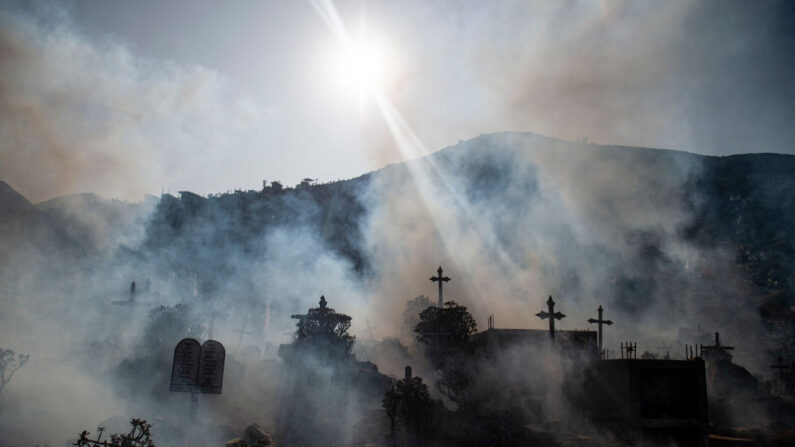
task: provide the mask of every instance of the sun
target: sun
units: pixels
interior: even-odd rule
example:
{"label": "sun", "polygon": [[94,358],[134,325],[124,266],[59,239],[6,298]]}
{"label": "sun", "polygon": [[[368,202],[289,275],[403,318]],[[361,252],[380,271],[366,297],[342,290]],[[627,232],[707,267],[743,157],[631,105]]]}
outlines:
{"label": "sun", "polygon": [[371,42],[355,42],[344,57],[344,63],[349,71],[349,74],[358,85],[370,88],[376,88],[383,82],[386,69],[386,62],[383,50],[379,48]]}
{"label": "sun", "polygon": [[373,38],[359,38],[349,40],[346,45],[340,45],[330,62],[330,70],[335,80],[335,84],[350,88],[359,93],[384,91],[389,85],[393,69],[387,46],[380,40]]}

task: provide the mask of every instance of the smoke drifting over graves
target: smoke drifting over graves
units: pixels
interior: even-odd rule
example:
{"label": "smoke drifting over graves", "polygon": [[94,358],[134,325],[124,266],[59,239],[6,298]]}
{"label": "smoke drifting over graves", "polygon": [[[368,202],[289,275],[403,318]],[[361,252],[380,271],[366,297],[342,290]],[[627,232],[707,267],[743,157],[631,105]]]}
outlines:
{"label": "smoke drifting over graves", "polygon": [[[358,398],[369,392],[355,380],[334,388],[340,374],[320,361],[305,367],[321,385],[303,390],[300,375],[285,368],[278,346],[292,341],[295,320],[324,295],[333,309],[351,316],[357,357],[375,362],[379,372],[400,378],[408,360],[440,399],[436,371],[403,325],[405,302],[424,293],[436,302],[436,285],[428,280],[440,264],[452,280],[444,285],[445,298],[466,305],[483,331],[489,314],[500,328],[545,328],[536,315],[551,294],[566,318],[556,323],[561,330],[586,329],[599,304],[616,324],[605,331],[605,345],[615,352],[620,341],[636,340],[641,349],[680,356],[683,343],[706,343],[702,336],[717,331],[736,348],[735,360],[760,377],[768,377],[772,350],[793,344],[789,328],[776,334],[776,315],[791,317],[794,239],[787,226],[793,216],[793,156],[764,154],[721,158],[676,151],[590,144],[520,132],[488,133],[405,163],[397,163],[350,180],[327,183],[307,181],[293,188],[270,182],[261,189],[205,196],[206,184],[228,184],[227,169],[238,157],[227,153],[271,116],[262,102],[239,91],[215,69],[139,57],[121,41],[99,42],[78,30],[61,9],[44,9],[36,14],[0,11],[0,244],[0,345],[32,356],[0,396],[0,432],[24,445],[57,444],[101,423],[118,424],[135,415],[156,422],[154,433],[164,446],[182,443],[187,396],[167,393],[173,348],[182,337],[221,340],[228,353],[223,395],[202,397],[199,418],[211,421],[201,442],[215,446],[255,421],[274,431],[295,393],[329,408],[312,423],[335,427],[335,437],[353,436],[375,402]],[[455,76],[475,78],[483,96],[450,120],[439,120],[440,109],[422,110],[422,87],[409,79],[394,92],[394,104],[432,149],[482,129],[535,128],[550,134],[673,146],[711,153],[791,151],[792,133],[778,123],[793,110],[766,94],[742,117],[767,123],[759,137],[735,138],[722,132],[739,118],[689,119],[692,104],[670,93],[683,83],[698,92],[708,78],[769,37],[755,36],[717,52],[706,74],[668,73],[698,58],[698,48],[680,49],[708,14],[691,5],[671,3],[652,14],[649,6],[619,3],[591,7],[546,5],[540,13],[504,6],[486,12],[474,5],[452,14],[430,46],[445,47],[463,34],[475,40],[480,24],[507,18],[509,30],[530,16],[523,40],[546,44],[517,51],[499,32],[488,46],[470,50],[452,67],[451,98],[460,87]],[[555,357],[537,345],[502,349],[488,370],[480,371],[484,394],[501,413],[514,404],[501,393],[518,382],[546,392],[536,414],[587,425],[583,415],[567,412],[562,377],[576,369],[577,359]],[[366,137],[388,149],[372,158],[393,161],[402,148],[380,123]],[[157,191],[164,180],[182,190],[131,204],[87,194],[33,202],[86,190],[125,200]],[[729,73],[730,85],[778,76],[791,67],[775,72]],[[619,24],[629,20],[648,34],[642,42],[626,39]],[[354,363],[347,375],[377,382],[380,376]],[[725,33],[726,15],[706,31],[705,42]],[[657,40],[665,47],[642,57],[633,52],[632,44],[645,48]],[[590,35],[615,46],[570,47]],[[685,31],[673,44],[664,37],[681,26]],[[434,72],[427,88],[441,87],[441,72]],[[772,9],[761,9],[749,20],[773,17]],[[429,11],[423,20],[437,21],[442,9]],[[735,113],[736,108],[717,108],[717,115]],[[414,61],[432,73],[441,67]],[[648,79],[666,80],[649,91]],[[779,52],[757,56],[766,64]],[[744,102],[745,89],[729,102]],[[503,70],[514,63],[528,70]],[[528,351],[539,361],[526,365]]]}

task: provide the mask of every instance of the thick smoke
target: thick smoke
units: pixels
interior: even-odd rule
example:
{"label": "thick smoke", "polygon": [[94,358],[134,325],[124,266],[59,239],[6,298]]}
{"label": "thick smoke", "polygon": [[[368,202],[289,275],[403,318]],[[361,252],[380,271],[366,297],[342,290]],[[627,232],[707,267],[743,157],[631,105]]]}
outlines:
{"label": "thick smoke", "polygon": [[[788,124],[795,116],[793,102],[782,98],[781,93],[791,91],[795,66],[792,56],[794,11],[790,2],[703,2],[671,1],[663,4],[627,1],[581,2],[543,2],[509,1],[496,5],[477,2],[439,2],[413,7],[379,5],[370,7],[371,14],[386,23],[401,43],[404,68],[400,79],[389,94],[429,147],[435,148],[480,134],[504,130],[527,130],[550,136],[572,140],[583,137],[598,143],[683,149],[710,155],[755,152],[792,152],[793,131]],[[385,159],[398,162],[401,156],[387,138],[382,144]],[[417,28],[433,32],[416,33]]]}
{"label": "thick smoke", "polygon": [[[731,247],[701,245],[685,237],[702,199],[693,181],[703,175],[702,157],[686,153],[574,143],[528,134],[507,133],[483,136],[407,164],[393,166],[349,182],[280,191],[240,192],[211,198],[163,195],[157,203],[122,204],[91,197],[48,202],[4,227],[0,330],[3,346],[31,354],[31,360],[0,396],[3,435],[24,445],[46,442],[55,445],[112,417],[140,416],[160,423],[155,432],[165,445],[177,445],[186,426],[187,395],[167,392],[171,350],[181,336],[222,340],[228,351],[224,395],[202,397],[199,418],[234,428],[209,427],[204,442],[215,445],[251,421],[272,429],[280,413],[287,372],[276,354],[279,344],[291,341],[292,315],[306,312],[324,294],[332,307],[353,317],[353,331],[364,345],[371,342],[365,322],[371,322],[375,339],[403,336],[400,320],[406,301],[423,293],[436,302],[435,285],[427,280],[441,263],[453,280],[445,286],[445,297],[467,305],[483,330],[486,316],[495,313],[497,328],[542,328],[545,324],[534,316],[552,294],[566,316],[559,329],[584,329],[600,304],[616,324],[608,329],[604,343],[613,349],[624,339],[637,340],[642,349],[655,350],[660,343],[698,342],[699,326],[706,332],[720,330],[746,366],[758,367],[759,316]],[[97,188],[114,197],[130,198],[152,189],[163,178],[196,169],[215,160],[224,142],[261,118],[262,110],[244,98],[227,95],[223,80],[209,70],[139,60],[120,44],[92,44],[64,22],[46,26],[28,16],[0,15],[0,131],[3,135],[1,177],[31,199]],[[499,389],[517,376],[525,351],[506,350],[483,378],[494,377],[502,366],[510,373],[486,392]],[[429,383],[438,378],[413,345],[409,354],[377,367],[383,372],[398,376],[408,358]],[[606,7],[597,11],[604,21],[574,20],[573,34],[604,27],[618,11]],[[668,8],[649,29],[650,36],[682,18],[683,5]],[[538,353],[539,380],[557,377],[567,368]],[[354,398],[356,389],[314,394],[306,388],[306,398],[328,403]],[[561,408],[548,408],[562,384],[548,386],[553,398],[539,404],[541,415],[561,416]],[[366,410],[346,411],[341,435],[353,428]],[[665,133],[679,127],[656,127],[669,117],[652,117],[642,132]],[[600,124],[589,114],[575,127],[588,134]],[[551,91],[577,89],[579,79],[559,79]],[[521,92],[518,100],[497,115],[500,120],[535,91]],[[137,283],[136,304],[125,304],[130,282]],[[493,76],[497,91],[520,82]],[[606,101],[613,89],[589,98],[585,103]],[[333,384],[334,374],[317,367],[322,381]],[[599,66],[597,80],[611,78],[610,68]],[[567,115],[577,104],[572,103],[552,114]],[[555,100],[530,107],[532,116]],[[601,90],[601,84],[582,87],[585,94]],[[521,61],[547,57],[517,55]],[[211,151],[194,157],[195,147]]]}
{"label": "thick smoke", "polygon": [[[399,295],[405,284],[420,282],[411,296],[425,293],[435,298],[434,286],[425,279],[433,273],[435,264],[441,263],[454,280],[446,286],[445,298],[461,300],[483,324],[486,316],[494,313],[499,327],[542,328],[545,324],[533,315],[542,309],[546,296],[552,294],[567,317],[560,326],[567,329],[585,329],[601,303],[619,324],[607,331],[606,344],[611,347],[626,339],[641,340],[649,351],[681,338],[680,329],[695,338],[695,329],[728,331],[734,342],[745,345],[739,352],[751,352],[761,326],[753,303],[745,303],[733,251],[719,247],[707,249],[685,239],[682,234],[694,218],[689,201],[700,198],[687,188],[688,182],[702,174],[698,156],[667,151],[607,147],[558,141],[533,135],[505,134],[479,137],[425,159],[385,170],[379,180],[368,236],[370,252],[379,271],[380,296]],[[442,179],[426,182],[431,190],[418,190],[406,171],[418,164],[431,164]],[[723,299],[732,300],[732,316],[709,310]],[[394,306],[386,315],[398,315],[404,301],[393,299]],[[743,321],[739,327],[729,322]]]}
{"label": "thick smoke", "polygon": [[123,44],[109,39],[98,43],[81,34],[59,8],[54,7],[41,18],[0,9],[0,155],[0,176],[31,200],[38,201],[59,195],[92,191],[116,198],[140,200],[142,194],[184,183],[183,173],[199,170],[209,171],[208,167],[224,162],[230,142],[240,138],[246,129],[262,121],[265,110],[253,100],[234,91],[218,73],[202,67],[189,67],[166,61],[155,61],[138,58]]}

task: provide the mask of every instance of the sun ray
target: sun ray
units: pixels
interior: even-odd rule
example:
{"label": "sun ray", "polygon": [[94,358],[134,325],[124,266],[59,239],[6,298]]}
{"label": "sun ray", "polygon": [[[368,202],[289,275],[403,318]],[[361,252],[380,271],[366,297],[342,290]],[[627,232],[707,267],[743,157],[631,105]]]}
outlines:
{"label": "sun ray", "polygon": [[[441,240],[445,256],[455,264],[460,264],[456,251],[460,249],[455,241],[466,240],[468,235],[459,233],[466,231],[472,232],[477,239],[478,243],[487,245],[490,253],[495,253],[495,267],[509,275],[521,275],[521,270],[505,251],[496,239],[496,233],[481,219],[474,216],[471,208],[466,200],[447,176],[437,165],[424,143],[389,99],[380,89],[377,83],[371,82],[366,90],[372,97],[403,159],[408,161],[406,165],[412,180],[418,191],[420,200],[431,218]],[[310,0],[313,6],[329,29],[348,54],[356,55],[366,61],[368,57],[351,37],[331,0]],[[473,285],[482,297],[486,298],[491,295],[477,283]],[[356,67],[365,71],[362,75],[367,75],[366,71],[373,67]],[[367,63],[361,61],[352,61],[353,65]]]}

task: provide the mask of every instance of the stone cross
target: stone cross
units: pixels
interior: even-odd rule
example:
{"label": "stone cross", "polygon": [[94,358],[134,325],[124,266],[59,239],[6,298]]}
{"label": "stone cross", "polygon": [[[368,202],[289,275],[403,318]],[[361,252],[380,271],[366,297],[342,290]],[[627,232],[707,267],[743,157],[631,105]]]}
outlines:
{"label": "stone cross", "polygon": [[438,282],[438,298],[439,302],[438,303],[439,308],[443,308],[443,282],[447,282],[450,281],[450,278],[445,276],[445,277],[442,276],[443,270],[441,266],[439,266],[436,277],[431,277],[430,280],[434,282]]}
{"label": "stone cross", "polygon": [[598,324],[598,346],[601,353],[603,346],[603,324],[610,325],[614,323],[610,320],[603,320],[603,309],[601,305],[598,308],[598,319],[589,318],[587,321],[591,324],[596,323]]}
{"label": "stone cross", "polygon": [[555,303],[550,295],[547,303],[549,311],[547,312],[543,311],[536,314],[539,318],[544,319],[549,319],[549,326],[550,338],[554,340],[555,336],[555,326],[554,322],[556,318],[559,320],[566,317],[565,315],[559,312],[554,312],[554,307]]}

